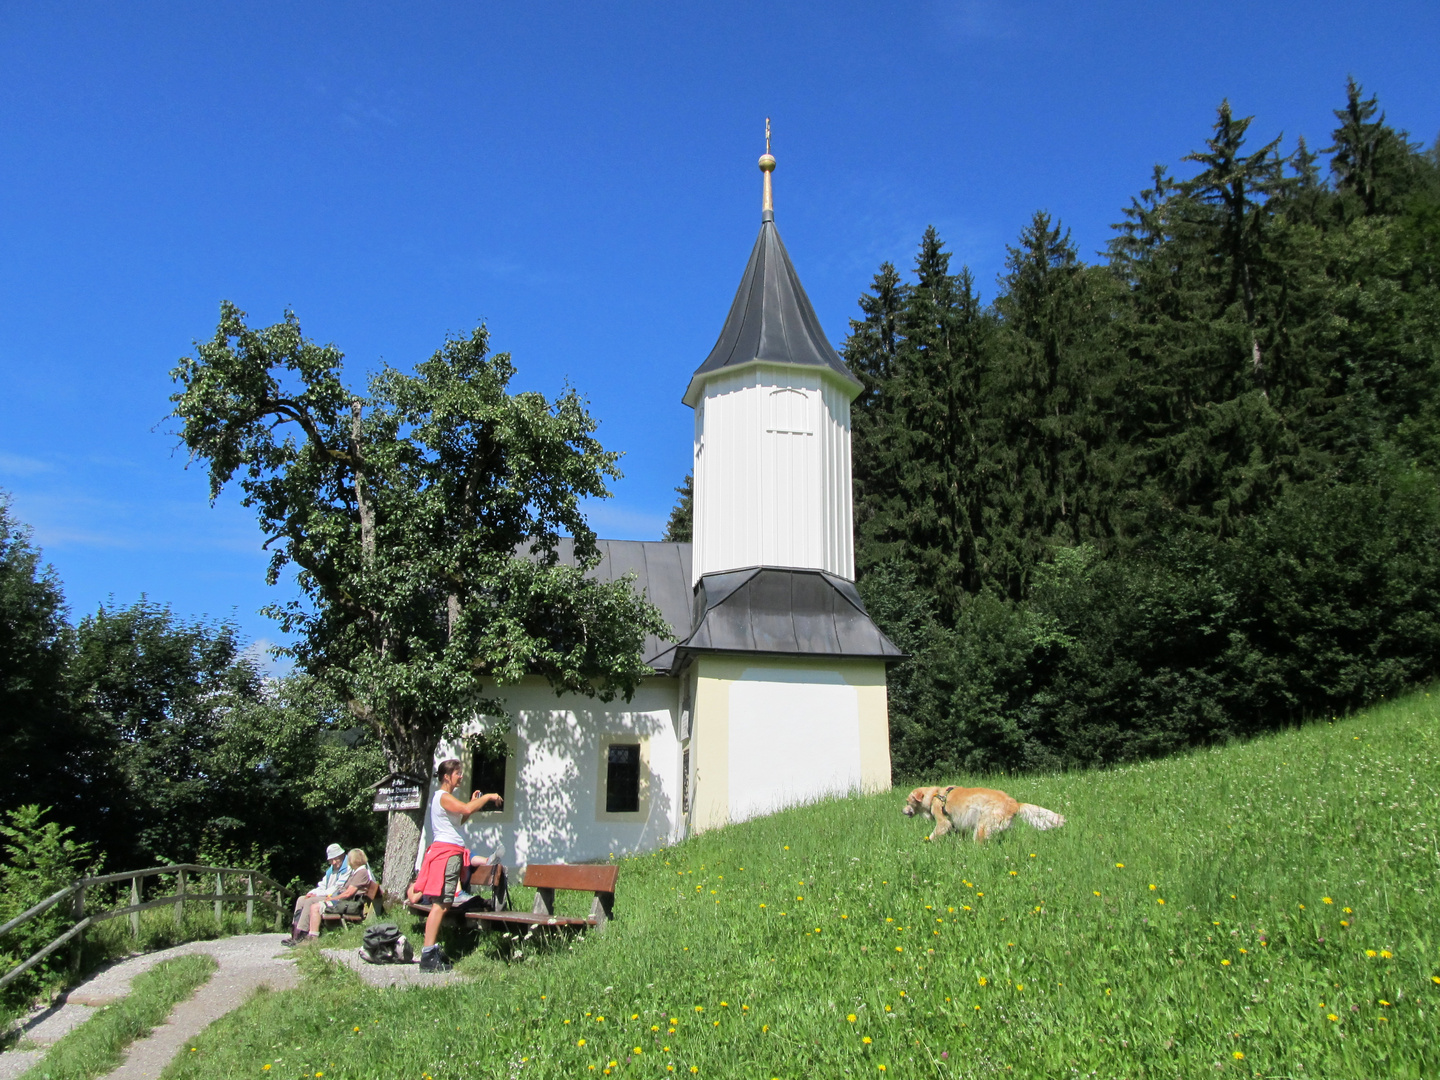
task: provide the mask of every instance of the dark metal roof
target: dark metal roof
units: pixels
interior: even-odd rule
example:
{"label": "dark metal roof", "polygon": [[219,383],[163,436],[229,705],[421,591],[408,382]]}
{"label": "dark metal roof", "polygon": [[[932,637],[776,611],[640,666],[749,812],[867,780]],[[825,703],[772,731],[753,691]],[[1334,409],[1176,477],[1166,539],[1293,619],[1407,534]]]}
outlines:
{"label": "dark metal roof", "polygon": [[835,373],[859,392],[861,385],[829,343],[774,225],[773,216],[767,212],[724,326],[711,353],[694,374],[683,399],[692,406],[697,402],[705,376],[721,369],[745,364],[758,360],[823,368]]}
{"label": "dark metal roof", "polygon": [[[606,582],[619,580],[632,571],[636,574],[635,588],[658,608],[672,630],[674,638],[682,640],[689,634],[692,614],[691,545],[684,543],[596,540],[601,562],[587,575]],[[647,664],[659,671],[669,671],[673,657],[674,644],[649,635],[644,644],[644,657]],[[576,565],[573,538],[561,538],[557,546],[558,561],[567,565]]]}
{"label": "dark metal roof", "polygon": [[[900,660],[905,656],[870,619],[853,583],[823,571],[793,568],[755,567],[705,575],[692,591],[690,543],[596,540],[600,561],[587,575],[601,581],[616,581],[633,572],[636,576],[634,587],[660,610],[679,644],[647,636],[644,647],[645,662],[659,673],[670,673],[683,655],[708,652],[730,652]],[[575,565],[574,540],[561,537],[556,550],[561,564]]]}
{"label": "dark metal roof", "polygon": [[870,619],[853,583],[823,571],[807,569],[756,567],[703,576],[695,592],[695,630],[675,648],[677,653],[712,652],[742,652],[899,660],[905,656]]}

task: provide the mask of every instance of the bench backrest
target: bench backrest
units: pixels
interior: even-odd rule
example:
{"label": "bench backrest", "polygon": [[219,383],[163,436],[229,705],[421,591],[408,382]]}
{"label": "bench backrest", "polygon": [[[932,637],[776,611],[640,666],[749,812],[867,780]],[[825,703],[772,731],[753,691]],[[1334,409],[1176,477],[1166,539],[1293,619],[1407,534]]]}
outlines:
{"label": "bench backrest", "polygon": [[471,863],[470,891],[482,887],[494,889],[503,877],[505,868],[498,862],[491,864]]}
{"label": "bench backrest", "polygon": [[526,867],[522,884],[526,887],[551,890],[555,889],[614,893],[618,874],[618,866],[603,865],[532,864]]}

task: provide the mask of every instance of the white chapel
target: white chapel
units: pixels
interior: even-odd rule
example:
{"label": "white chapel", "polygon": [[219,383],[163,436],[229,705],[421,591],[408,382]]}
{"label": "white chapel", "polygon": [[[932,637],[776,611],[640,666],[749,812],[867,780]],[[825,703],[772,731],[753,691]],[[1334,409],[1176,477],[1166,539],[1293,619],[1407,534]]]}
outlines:
{"label": "white chapel", "polygon": [[[654,671],[629,702],[559,696],[539,676],[497,690],[510,713],[509,756],[488,758],[469,739],[439,745],[436,758],[458,757],[467,765],[461,790],[501,791],[504,809],[474,814],[465,827],[471,848],[484,853],[503,847],[506,864],[589,861],[671,845],[690,834],[830,795],[887,789],[891,782],[885,666],[902,655],[870,619],[855,588],[849,406],[862,388],[825,336],[774,223],[771,175],[776,165],[768,150],[759,162],[764,182],[760,231],[716,345],[691,376],[682,401],[694,410],[694,544],[601,540],[597,577],[614,580],[630,573],[672,628],[674,641],[647,640],[646,661]],[[488,721],[481,716],[467,730],[477,734]]]}

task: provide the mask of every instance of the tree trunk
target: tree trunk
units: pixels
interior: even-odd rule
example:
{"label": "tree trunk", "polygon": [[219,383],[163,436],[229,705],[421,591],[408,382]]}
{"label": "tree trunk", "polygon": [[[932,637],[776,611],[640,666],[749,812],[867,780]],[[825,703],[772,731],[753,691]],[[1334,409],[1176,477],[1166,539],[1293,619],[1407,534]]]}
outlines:
{"label": "tree trunk", "polygon": [[382,889],[388,901],[395,902],[402,901],[415,869],[420,843],[423,810],[405,811],[389,811]]}

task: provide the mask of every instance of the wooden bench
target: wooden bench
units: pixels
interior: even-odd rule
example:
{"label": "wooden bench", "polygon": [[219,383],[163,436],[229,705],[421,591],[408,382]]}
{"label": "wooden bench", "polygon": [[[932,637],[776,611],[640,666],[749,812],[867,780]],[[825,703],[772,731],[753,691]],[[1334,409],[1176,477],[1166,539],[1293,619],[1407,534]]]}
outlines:
{"label": "wooden bench", "polygon": [[[491,890],[494,905],[500,911],[505,911],[508,907],[508,875],[502,863],[492,864],[472,864],[471,875],[467,891],[474,894],[476,890],[483,888]],[[432,905],[421,902],[413,902],[406,905],[408,909],[415,914],[428,917]],[[446,918],[452,921],[458,921],[466,913],[452,909],[446,912]]]}
{"label": "wooden bench", "polygon": [[[358,914],[343,914],[332,912],[322,911],[321,918],[321,924],[322,930],[325,925],[342,925],[346,923],[363,923],[367,917],[365,912]],[[366,909],[374,909],[378,914],[383,914],[383,901],[380,896],[380,882],[373,879],[362,894]]]}
{"label": "wooden bench", "polygon": [[[525,870],[522,885],[537,891],[531,913],[502,910],[466,913],[465,920],[486,928],[511,927],[602,927],[612,918],[615,887],[619,867],[612,865],[531,864]],[[555,894],[557,890],[592,892],[594,897],[590,914],[586,916],[556,916],[555,911]]]}

